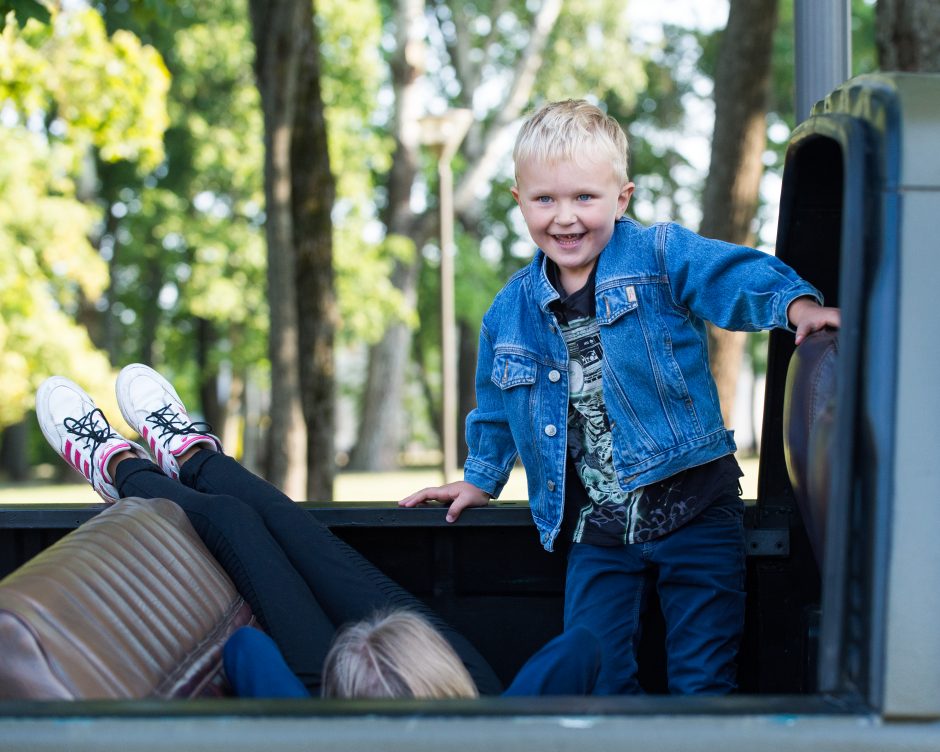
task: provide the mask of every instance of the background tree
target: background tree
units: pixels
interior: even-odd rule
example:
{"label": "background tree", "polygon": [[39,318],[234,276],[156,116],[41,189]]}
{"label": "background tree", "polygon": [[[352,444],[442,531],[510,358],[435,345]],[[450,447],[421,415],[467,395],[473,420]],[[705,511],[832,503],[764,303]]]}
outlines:
{"label": "background tree", "polygon": [[[703,215],[700,231],[705,236],[745,245],[755,245],[754,220],[758,206],[767,128],[767,114],[774,32],[777,19],[777,0],[731,0],[727,26],[722,34],[714,80],[715,121],[710,165],[703,198]],[[711,369],[717,385],[724,423],[731,426],[738,378],[745,344],[745,333],[731,332],[709,325],[709,346]]]}
{"label": "background tree", "polygon": [[268,377],[265,362],[267,323],[264,271],[261,116],[252,66],[252,47],[244,5],[236,0],[206,4],[133,4],[109,0],[96,5],[111,31],[128,30],[160,51],[172,78],[168,99],[170,122],[164,141],[166,159],[151,174],[135,175],[123,164],[97,164],[96,198],[106,218],[94,240],[109,266],[110,284],[103,305],[96,306],[98,339],[116,366],[132,361],[144,361],[167,373],[187,402],[221,433],[227,446],[255,468],[259,417],[248,412],[248,396],[258,392]]}
{"label": "background tree", "polygon": [[[418,176],[419,164],[420,130],[418,121],[423,112],[420,82],[425,70],[427,51],[424,36],[424,0],[398,0],[393,10],[394,52],[390,59],[391,84],[394,94],[394,109],[389,121],[389,129],[395,148],[385,187],[383,221],[387,240],[399,247],[390,279],[410,310],[415,306],[419,257],[415,250],[421,243],[417,237],[417,218],[411,207],[412,188]],[[381,338],[370,347],[367,372],[362,399],[357,442],[351,455],[350,467],[354,469],[388,469],[396,466],[403,416],[401,409],[410,336],[409,321],[392,321],[386,328]]]}
{"label": "background tree", "polygon": [[878,0],[877,11],[877,44],[879,63],[882,70],[890,71],[927,72],[940,72],[940,4],[933,0]]}
{"label": "background tree", "polygon": [[294,245],[291,156],[303,47],[294,30],[313,23],[310,3],[291,0],[270,3],[259,1],[249,3],[256,57],[255,68],[264,117],[264,172],[267,254],[267,295],[270,314],[269,355],[271,366],[271,395],[269,419],[274,428],[268,441],[265,467],[267,479],[296,499],[305,489],[306,435],[300,389],[300,365],[297,291],[294,284],[297,274],[297,260]]}
{"label": "background tree", "polygon": [[[129,33],[108,34],[100,16],[88,8],[46,14],[49,23],[30,19],[20,26],[14,14],[4,16],[0,42],[0,101],[3,113],[0,144],[5,155],[0,172],[0,322],[0,380],[6,393],[0,412],[0,428],[16,424],[31,406],[37,385],[51,373],[72,373],[105,407],[114,403],[108,357],[94,347],[81,313],[100,300],[108,282],[107,268],[90,241],[102,216],[87,194],[88,166],[99,160],[107,163],[126,162],[133,173],[146,174],[163,159],[162,137],[168,121],[165,102],[169,76],[158,53]],[[27,442],[19,432],[12,441],[21,449]]]}
{"label": "background tree", "polygon": [[[151,358],[172,377],[190,405],[200,404],[207,420],[224,431],[226,444],[248,465],[263,473],[257,454],[260,425],[270,424],[264,415],[271,375],[266,363],[268,316],[265,276],[262,124],[250,25],[243,2],[233,1],[207,4],[173,3],[157,15],[119,1],[98,6],[111,26],[129,29],[161,49],[173,76],[170,97],[172,123],[166,141],[167,161],[147,185],[135,186],[129,176],[114,170],[102,170],[102,195],[110,221],[101,245],[112,260],[113,305],[109,315],[119,362]],[[387,281],[387,257],[380,244],[363,238],[363,227],[374,221],[372,172],[387,169],[388,145],[370,121],[384,70],[379,54],[381,18],[372,0],[340,3],[327,0],[320,7],[322,81],[327,118],[336,125],[329,134],[330,159],[336,173],[339,199],[332,235],[343,252],[311,265],[314,272],[336,277],[344,343],[374,337],[383,320],[401,308]],[[324,413],[311,419],[306,460],[301,443],[294,459],[309,464],[307,496],[328,499],[333,470],[333,376],[330,365],[311,379],[322,392],[314,401]],[[335,322],[327,294],[303,292],[304,276],[291,279],[300,289],[298,303],[324,304],[325,317],[313,312],[298,316],[298,337],[303,337],[303,323]],[[308,181],[317,199],[326,195],[320,188],[329,185],[295,143],[293,176]],[[331,238],[330,228],[305,227],[297,233],[297,244]],[[319,351],[313,345],[298,345],[301,355]],[[312,124],[301,124],[297,133],[313,134]],[[309,114],[317,110],[301,105],[297,111]]]}
{"label": "background tree", "polygon": [[[302,26],[297,31],[300,50],[297,91],[290,152],[291,164],[291,206],[294,252],[296,256],[298,323],[299,372],[303,414],[307,436],[305,462],[307,499],[332,499],[335,470],[335,378],[334,349],[337,320],[337,303],[334,282],[332,212],[336,196],[328,146],[326,115],[321,89],[321,57],[319,37],[310,0],[300,1],[310,9],[310,17],[304,14]],[[277,431],[269,433],[269,443],[277,442]]]}
{"label": "background tree", "polygon": [[[256,54],[255,67],[265,123],[265,198],[268,253],[269,351],[271,378],[270,431],[265,475],[295,499],[305,493],[328,498],[332,495],[333,457],[333,335],[335,308],[332,269],[332,232],[329,218],[333,203],[334,187],[329,162],[319,78],[319,47],[311,0],[253,0],[249,3]],[[308,488],[304,476],[309,458],[316,488]],[[312,432],[308,450],[307,429]]]}
{"label": "background tree", "polygon": [[[514,253],[519,229],[510,216],[511,199],[505,190],[508,177],[508,148],[519,119],[535,99],[586,95],[601,99],[613,91],[629,104],[643,79],[642,66],[630,48],[621,4],[603,0],[568,5],[554,0],[534,6],[500,0],[474,4],[404,0],[394,6],[395,43],[390,54],[395,110],[388,123],[397,145],[386,186],[383,218],[389,237],[402,246],[393,279],[404,300],[410,304],[419,297],[422,266],[435,257],[436,208],[433,198],[434,179],[422,169],[418,121],[430,99],[432,107],[471,107],[477,117],[461,149],[454,203],[462,231],[472,242],[457,242],[461,254],[485,248],[492,265],[520,265],[523,259]],[[360,469],[385,469],[396,466],[405,424],[401,410],[411,347],[411,328],[406,320],[388,325],[381,340],[370,349],[368,375],[361,407],[358,437],[350,465]],[[479,321],[461,323],[461,372],[473,369]],[[492,295],[505,277],[496,273],[481,295]],[[424,207],[416,207],[413,198],[417,191],[428,199]],[[458,269],[475,267],[458,259]],[[490,198],[500,211],[491,211]]]}

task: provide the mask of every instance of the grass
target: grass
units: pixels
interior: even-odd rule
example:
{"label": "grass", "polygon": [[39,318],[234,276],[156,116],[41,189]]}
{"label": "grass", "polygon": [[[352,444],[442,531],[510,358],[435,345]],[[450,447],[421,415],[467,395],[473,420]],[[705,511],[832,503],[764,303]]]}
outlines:
{"label": "grass", "polygon": [[[432,469],[415,469],[383,473],[339,473],[336,479],[334,501],[394,501],[425,487],[440,485],[442,481],[441,471]],[[54,503],[99,503],[100,499],[87,484],[79,480],[76,475],[76,482],[63,483],[46,480],[36,480],[25,483],[0,482],[0,504],[19,503],[31,504]],[[527,500],[525,472],[518,467],[512,474],[500,498],[505,501]],[[757,473],[757,458],[738,458],[745,475],[741,480],[745,499],[756,499]]]}

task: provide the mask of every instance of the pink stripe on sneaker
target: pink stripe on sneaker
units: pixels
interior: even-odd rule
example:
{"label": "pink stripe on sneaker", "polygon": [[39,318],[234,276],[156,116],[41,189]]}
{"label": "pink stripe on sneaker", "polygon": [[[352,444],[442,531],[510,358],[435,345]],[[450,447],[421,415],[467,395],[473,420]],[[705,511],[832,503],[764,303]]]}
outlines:
{"label": "pink stripe on sneaker", "polygon": [[83,465],[83,474],[84,474],[86,478],[91,479],[89,464],[87,460],[86,460]]}
{"label": "pink stripe on sneaker", "polygon": [[214,448],[216,445],[214,440],[207,435],[200,435],[196,434],[184,439],[180,446],[171,453],[177,457],[184,452],[194,444],[197,443],[205,442]]}
{"label": "pink stripe on sneaker", "polygon": [[103,477],[110,479],[110,475],[107,471],[108,460],[116,453],[122,451],[130,451],[131,447],[129,443],[125,442],[120,443],[116,443],[110,447],[110,449],[97,458],[99,471],[100,471]]}
{"label": "pink stripe on sneaker", "polygon": [[163,464],[163,454],[162,450],[157,450],[157,464],[161,466],[162,468]]}
{"label": "pink stripe on sneaker", "polygon": [[81,468],[80,464],[81,456],[77,448],[72,445],[70,441],[67,441],[64,450],[64,457],[68,464],[81,473]]}

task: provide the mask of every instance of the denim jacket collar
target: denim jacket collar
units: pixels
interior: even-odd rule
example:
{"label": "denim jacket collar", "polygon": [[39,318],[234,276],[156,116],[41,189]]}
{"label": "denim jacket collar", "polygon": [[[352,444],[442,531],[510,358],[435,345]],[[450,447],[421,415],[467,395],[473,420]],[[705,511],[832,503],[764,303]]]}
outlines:
{"label": "denim jacket collar", "polygon": [[[626,219],[620,219],[617,223],[618,227],[611,241],[598,257],[597,261],[595,285],[596,314],[599,324],[604,325],[612,323],[628,312],[636,308],[637,302],[636,289],[627,282],[632,278],[651,276],[648,270],[641,271],[631,268],[631,261],[624,252],[622,240],[616,244],[617,230],[622,231],[631,227],[633,223]],[[561,297],[549,279],[547,267],[548,260],[543,251],[538,249],[532,262],[531,269],[534,282],[533,296],[542,311],[548,313],[550,304]]]}
{"label": "denim jacket collar", "polygon": [[549,279],[546,265],[548,260],[543,251],[538,249],[531,264],[533,284],[533,296],[541,310],[546,313],[550,311],[549,307],[552,302],[561,298]]}

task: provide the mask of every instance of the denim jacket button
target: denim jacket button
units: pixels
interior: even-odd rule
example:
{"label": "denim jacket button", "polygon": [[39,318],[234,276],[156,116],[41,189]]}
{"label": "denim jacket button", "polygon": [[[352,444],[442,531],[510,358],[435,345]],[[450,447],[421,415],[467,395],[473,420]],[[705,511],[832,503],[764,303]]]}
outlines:
{"label": "denim jacket button", "polygon": [[551,480],[548,480],[546,485],[549,492],[554,491],[556,486],[555,482]]}
{"label": "denim jacket button", "polygon": [[554,383],[559,381],[561,377],[560,371],[553,369],[549,372],[548,377],[549,381]]}
{"label": "denim jacket button", "polygon": [[544,433],[551,438],[557,434],[557,430],[556,426],[552,424],[547,424],[544,429]]}

